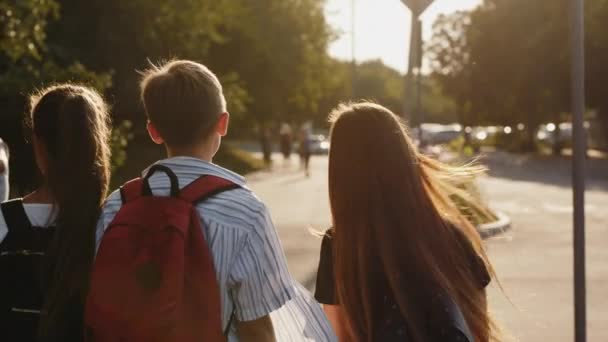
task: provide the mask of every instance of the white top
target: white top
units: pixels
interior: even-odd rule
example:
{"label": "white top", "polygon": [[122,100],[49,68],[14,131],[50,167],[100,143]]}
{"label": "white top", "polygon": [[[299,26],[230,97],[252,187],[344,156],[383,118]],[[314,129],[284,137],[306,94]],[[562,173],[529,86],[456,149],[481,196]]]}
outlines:
{"label": "white top", "polygon": [[[206,239],[213,258],[221,297],[223,326],[226,327],[233,309],[239,321],[250,321],[270,314],[278,341],[335,341],[335,336],[320,306],[290,275],[283,250],[267,209],[263,203],[246,187],[244,178],[230,171],[213,164],[198,159],[185,157],[176,157],[157,162],[168,167],[174,172],[178,179],[180,190],[203,175],[214,175],[231,181],[241,187],[221,193],[197,205],[197,209],[202,219],[203,233]],[[122,203],[119,191],[115,191],[108,198],[97,226],[97,248],[101,242],[104,232],[120,208]],[[168,196],[170,191],[169,177],[159,171],[150,178],[150,186],[155,196]],[[229,342],[238,341],[233,324],[229,336]]]}
{"label": "white top", "polygon": [[[54,221],[53,206],[50,204],[24,203],[24,209],[26,214],[32,226],[39,227],[48,227],[53,225]],[[8,228],[2,212],[0,210],[0,244],[4,239],[8,232]]]}

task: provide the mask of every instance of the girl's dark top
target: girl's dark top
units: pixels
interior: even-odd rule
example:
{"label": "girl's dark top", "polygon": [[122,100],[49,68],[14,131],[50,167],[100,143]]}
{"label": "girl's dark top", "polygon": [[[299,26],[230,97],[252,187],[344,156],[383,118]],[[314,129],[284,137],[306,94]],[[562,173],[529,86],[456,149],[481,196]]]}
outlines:
{"label": "girl's dark top", "polygon": [[[333,235],[333,230],[329,229],[322,240],[321,253],[316,284],[315,298],[322,304],[339,305],[335,288],[335,277],[333,269],[332,241]],[[383,311],[377,314],[381,336],[376,336],[373,341],[408,341],[407,332],[407,325],[389,291],[384,292],[378,299],[382,304]],[[468,258],[470,262],[472,273],[478,281],[480,290],[484,288],[490,283],[491,278],[483,260],[475,251],[465,235],[460,230],[453,228],[461,247],[469,254]],[[466,324],[461,322],[464,327],[451,327],[439,322],[428,322],[430,334],[436,333],[440,334],[431,341],[465,342],[470,340],[462,330],[466,328]],[[437,306],[440,300],[442,306],[451,306],[459,313],[457,306],[450,300],[442,296],[438,296],[429,299],[429,307]],[[376,277],[378,283],[384,284],[378,288],[388,288],[384,277],[380,272]],[[429,318],[434,316],[429,314]]]}
{"label": "girl's dark top", "polygon": [[60,341],[77,342],[83,340],[84,333],[83,329],[84,305],[82,300],[73,297],[70,305],[64,309],[64,327],[56,327],[61,336],[48,336],[42,339],[38,335],[38,325],[48,282],[52,273],[52,266],[47,264],[47,250],[53,235],[55,228],[51,227],[46,228],[33,226],[26,214],[22,200],[18,199],[2,203],[0,209],[7,224],[8,233],[0,243],[0,289],[0,326],[2,326],[2,341],[38,342],[42,340],[49,341]]}

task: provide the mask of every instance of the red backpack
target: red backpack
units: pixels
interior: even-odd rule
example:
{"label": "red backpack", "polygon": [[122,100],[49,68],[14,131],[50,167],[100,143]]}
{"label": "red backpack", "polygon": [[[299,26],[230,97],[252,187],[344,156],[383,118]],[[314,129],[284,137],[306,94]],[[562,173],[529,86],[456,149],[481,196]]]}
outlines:
{"label": "red backpack", "polygon": [[[236,188],[236,184],[224,179],[209,175],[203,176],[180,191],[177,177],[167,166],[154,165],[145,176],[126,183],[121,189],[123,205],[105,232],[92,270],[91,283],[85,311],[85,322],[87,329],[88,341],[99,342],[131,341],[136,342],[175,342],[225,341],[230,322],[226,331],[222,331],[220,294],[212,257],[202,234],[201,223],[195,204],[221,192]],[[148,180],[157,170],[167,174],[171,182],[171,197],[153,197]]]}

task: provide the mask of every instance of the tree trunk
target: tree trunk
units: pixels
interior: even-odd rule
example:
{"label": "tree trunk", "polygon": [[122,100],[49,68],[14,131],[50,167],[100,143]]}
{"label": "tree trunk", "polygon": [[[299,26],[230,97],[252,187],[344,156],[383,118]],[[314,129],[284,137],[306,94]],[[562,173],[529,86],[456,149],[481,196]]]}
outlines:
{"label": "tree trunk", "polygon": [[538,152],[538,147],[536,143],[537,127],[539,126],[537,125],[529,123],[526,126],[526,135],[524,144],[522,146],[522,152],[530,152],[534,153]]}
{"label": "tree trunk", "polygon": [[464,142],[461,149],[461,152],[465,152],[466,148],[471,146],[471,135],[469,131],[468,133],[466,129],[467,127],[467,121],[465,117],[466,116],[465,111],[465,104],[466,103],[462,102],[458,104],[458,115],[457,113],[459,123],[461,126],[463,131]]}
{"label": "tree trunk", "polygon": [[608,151],[608,105],[599,109],[598,114],[598,119],[599,123],[601,126],[600,134],[601,136],[599,145],[600,145],[602,150],[607,151]]}

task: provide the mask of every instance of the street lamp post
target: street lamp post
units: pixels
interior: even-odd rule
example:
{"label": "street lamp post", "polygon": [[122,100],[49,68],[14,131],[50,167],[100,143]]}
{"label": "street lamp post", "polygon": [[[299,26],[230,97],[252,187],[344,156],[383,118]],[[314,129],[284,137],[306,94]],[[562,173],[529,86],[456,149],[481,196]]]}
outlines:
{"label": "street lamp post", "polygon": [[571,0],[572,6],[571,31],[571,38],[572,68],[571,72],[572,86],[572,110],[573,116],[572,120],[573,132],[573,156],[572,160],[573,204],[574,209],[573,220],[574,230],[573,234],[574,260],[574,295],[575,317],[575,342],[586,342],[586,280],[585,257],[585,182],[586,132],[584,126],[585,96],[584,75],[585,71],[584,52],[584,0]]}
{"label": "street lamp post", "polygon": [[[405,6],[409,8],[412,14],[409,59],[407,77],[409,88],[411,91],[415,76],[416,86],[415,114],[417,121],[419,140],[421,147],[423,144],[423,133],[422,129],[423,113],[421,100],[422,60],[423,53],[422,42],[422,25],[420,17],[427,8],[432,4],[434,0],[401,0]],[[406,113],[408,96],[404,93],[404,114]]]}
{"label": "street lamp post", "polygon": [[351,99],[356,100],[357,93],[356,90],[357,65],[356,58],[356,45],[355,37],[356,39],[355,33],[356,27],[356,0],[351,0]]}

